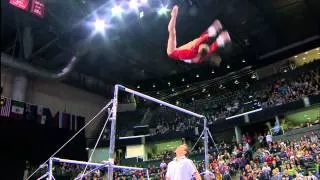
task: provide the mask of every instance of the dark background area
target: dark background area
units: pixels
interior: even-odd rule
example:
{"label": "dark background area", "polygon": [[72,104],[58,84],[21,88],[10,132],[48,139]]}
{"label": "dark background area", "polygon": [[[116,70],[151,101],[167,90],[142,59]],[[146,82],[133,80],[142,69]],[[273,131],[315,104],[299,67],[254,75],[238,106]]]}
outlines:
{"label": "dark background area", "polygon": [[[0,124],[0,130],[1,158],[6,171],[5,176],[10,176],[7,178],[0,176],[5,179],[22,179],[25,168],[25,161],[29,161],[30,165],[38,166],[46,160],[59,148],[75,133],[68,130],[48,127],[45,127],[39,124],[23,120],[20,121],[1,117]],[[81,133],[72,141],[59,153],[54,157],[82,160],[87,161],[87,155],[85,138],[84,133]]]}

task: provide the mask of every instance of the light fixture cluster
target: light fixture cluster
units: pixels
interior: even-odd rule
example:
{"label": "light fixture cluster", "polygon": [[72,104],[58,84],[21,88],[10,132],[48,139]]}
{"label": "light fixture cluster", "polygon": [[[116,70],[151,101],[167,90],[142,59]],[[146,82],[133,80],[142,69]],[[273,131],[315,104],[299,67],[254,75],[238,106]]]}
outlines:
{"label": "light fixture cluster", "polygon": [[[110,15],[108,14],[104,15],[104,17],[121,18],[124,13],[126,13],[135,12],[139,18],[143,18],[145,14],[146,13],[142,10],[150,7],[148,0],[128,0],[130,1],[125,1],[115,4],[111,9]],[[104,30],[109,27],[108,26],[107,19],[105,18],[99,17],[101,18],[96,17],[94,24],[95,29],[97,32],[104,33]],[[167,5],[161,5],[161,7],[157,8],[156,8],[158,16],[159,15],[167,15],[170,11],[170,9],[168,9]]]}

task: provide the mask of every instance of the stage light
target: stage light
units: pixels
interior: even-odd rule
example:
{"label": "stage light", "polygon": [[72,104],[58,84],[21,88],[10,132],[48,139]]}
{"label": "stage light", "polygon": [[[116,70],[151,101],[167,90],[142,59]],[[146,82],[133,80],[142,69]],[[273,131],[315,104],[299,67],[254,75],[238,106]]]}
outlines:
{"label": "stage light", "polygon": [[113,7],[112,10],[112,14],[115,16],[120,16],[123,11],[123,9],[119,6],[117,5]]}
{"label": "stage light", "polygon": [[154,89],[156,87],[154,83],[153,86]]}
{"label": "stage light", "polygon": [[299,56],[294,56],[296,58]]}
{"label": "stage light", "polygon": [[308,52],[303,53],[306,54],[308,54]]}
{"label": "stage light", "polygon": [[198,79],[200,77],[198,73],[196,76]]}
{"label": "stage light", "polygon": [[95,24],[95,29],[100,32],[103,32],[106,26],[104,20],[98,19],[96,19],[95,23],[94,26]]}
{"label": "stage light", "polygon": [[193,96],[192,99],[193,102],[195,100]]}
{"label": "stage light", "polygon": [[237,80],[236,79],[234,83],[236,84],[239,84],[239,81]]}
{"label": "stage light", "polygon": [[148,2],[148,0],[141,0],[142,5],[143,4],[147,4]]}
{"label": "stage light", "polygon": [[159,95],[160,93],[158,90],[157,94]]}
{"label": "stage light", "polygon": [[213,69],[211,73],[214,74],[215,73]]}
{"label": "stage light", "polygon": [[230,65],[227,65],[228,70],[230,67]]}
{"label": "stage light", "polygon": [[212,95],[208,94],[208,98],[209,97]]}
{"label": "stage light", "polygon": [[175,91],[172,87],[172,92],[174,92]]}
{"label": "stage light", "polygon": [[187,89],[188,88],[191,86],[187,85]]}
{"label": "stage light", "polygon": [[203,88],[202,92],[205,92],[206,90],[207,89]]}
{"label": "stage light", "polygon": [[136,9],[134,10],[138,9],[139,5],[139,4],[136,0],[132,0],[129,2],[129,7],[132,9]]}
{"label": "stage light", "polygon": [[140,86],[138,84],[137,89],[140,89]]}
{"label": "stage light", "polygon": [[172,85],[170,84],[172,83],[168,82],[168,86]]}
{"label": "stage light", "polygon": [[246,62],[244,58],[242,61],[244,64]]}
{"label": "stage light", "polygon": [[182,82],[186,81],[184,80],[186,79],[182,78]]}
{"label": "stage light", "polygon": [[304,56],[303,60],[307,59],[305,58]]}
{"label": "stage light", "polygon": [[256,75],[254,74],[252,74],[251,78],[254,79],[256,78]]}
{"label": "stage light", "polygon": [[144,12],[142,10],[139,14],[139,16],[141,19],[144,15]]}
{"label": "stage light", "polygon": [[160,15],[164,15],[170,10],[165,7],[161,7],[158,11],[158,14]]}

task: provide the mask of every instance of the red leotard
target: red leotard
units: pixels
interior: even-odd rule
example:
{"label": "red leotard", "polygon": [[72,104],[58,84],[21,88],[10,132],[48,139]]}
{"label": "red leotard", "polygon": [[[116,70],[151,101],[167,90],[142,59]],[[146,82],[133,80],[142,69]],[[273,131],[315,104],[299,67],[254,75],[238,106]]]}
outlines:
{"label": "red leotard", "polygon": [[[192,60],[193,59],[198,55],[199,46],[209,39],[209,36],[207,32],[204,32],[197,40],[197,41],[194,46],[189,49],[177,49],[172,52],[169,56],[171,58],[180,61]],[[199,64],[205,62],[203,61],[211,55],[211,54],[215,52],[218,47],[216,42],[214,42],[214,43],[210,45],[210,49],[208,54],[200,59]]]}

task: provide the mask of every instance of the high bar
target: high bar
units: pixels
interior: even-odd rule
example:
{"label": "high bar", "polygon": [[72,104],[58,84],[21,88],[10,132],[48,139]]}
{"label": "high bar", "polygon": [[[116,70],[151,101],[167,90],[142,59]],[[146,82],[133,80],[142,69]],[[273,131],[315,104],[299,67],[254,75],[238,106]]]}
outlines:
{"label": "high bar", "polygon": [[81,161],[65,159],[57,158],[53,158],[51,159],[55,162],[61,162],[73,164],[83,165],[96,166],[100,166],[104,165],[106,167],[110,166],[114,168],[120,169],[124,169],[141,170],[145,170],[142,168],[131,167],[125,166],[120,166],[107,164],[107,162],[103,162],[106,164],[96,163],[94,163]]}
{"label": "high bar", "polygon": [[193,112],[182,108],[171,104],[158,99],[152,97],[136,91],[128,88],[121,85],[116,85],[119,89],[133,94],[141,97],[155,102],[174,109],[185,113],[199,118],[204,118],[204,116]]}
{"label": "high bar", "polygon": [[238,117],[242,116],[256,112],[264,110],[261,108],[247,112],[232,116],[226,118],[226,120],[232,119]]}

